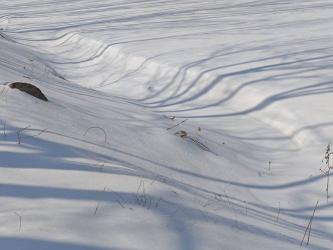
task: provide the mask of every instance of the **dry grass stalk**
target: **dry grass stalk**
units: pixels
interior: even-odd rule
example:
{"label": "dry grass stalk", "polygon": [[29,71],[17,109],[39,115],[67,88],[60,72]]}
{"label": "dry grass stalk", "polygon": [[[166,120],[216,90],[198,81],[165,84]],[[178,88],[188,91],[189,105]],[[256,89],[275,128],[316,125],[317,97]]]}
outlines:
{"label": "dry grass stalk", "polygon": [[328,145],[327,145],[325,153],[324,158],[322,161],[326,164],[325,165],[324,169],[321,168],[320,170],[326,177],[326,191],[327,201],[328,203],[329,195],[329,189],[330,177],[331,171],[333,168],[333,167],[330,162],[330,159],[333,153],[331,150],[331,145],[330,141]]}
{"label": "dry grass stalk", "polygon": [[178,126],[187,121],[187,119],[184,120],[171,127],[167,128],[167,130],[173,129],[174,128]]}
{"label": "dry grass stalk", "polygon": [[97,126],[92,126],[94,127],[90,127],[85,131],[84,136],[86,136],[90,130],[95,129],[100,130],[104,135],[104,142],[107,143],[107,135],[106,131],[102,128]]}
{"label": "dry grass stalk", "polygon": [[319,202],[318,200],[314,208],[313,213],[310,219],[305,231],[300,245],[302,246],[304,242],[307,232],[308,234],[307,241],[306,245],[309,245],[310,235],[311,235],[312,223],[315,213],[319,203]]}

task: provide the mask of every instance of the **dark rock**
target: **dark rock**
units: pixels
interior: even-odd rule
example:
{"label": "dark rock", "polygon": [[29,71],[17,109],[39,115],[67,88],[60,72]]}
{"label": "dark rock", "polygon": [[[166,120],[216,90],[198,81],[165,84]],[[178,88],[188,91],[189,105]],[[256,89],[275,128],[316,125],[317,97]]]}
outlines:
{"label": "dark rock", "polygon": [[49,101],[39,88],[33,85],[28,83],[19,82],[9,83],[9,87],[13,89],[17,89],[24,92],[29,94],[39,99],[45,101]]}

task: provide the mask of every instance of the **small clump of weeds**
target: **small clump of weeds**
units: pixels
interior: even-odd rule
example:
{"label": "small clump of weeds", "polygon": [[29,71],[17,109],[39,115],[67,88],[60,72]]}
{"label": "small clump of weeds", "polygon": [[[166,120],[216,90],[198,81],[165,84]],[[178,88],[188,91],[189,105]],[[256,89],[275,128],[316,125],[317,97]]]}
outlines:
{"label": "small clump of weeds", "polygon": [[326,177],[326,189],[327,203],[330,196],[329,195],[329,190],[330,178],[331,170],[333,169],[333,165],[331,165],[330,159],[333,153],[331,149],[331,142],[329,142],[326,148],[326,149],[323,160],[322,161],[324,164],[324,166],[320,168],[320,170]]}

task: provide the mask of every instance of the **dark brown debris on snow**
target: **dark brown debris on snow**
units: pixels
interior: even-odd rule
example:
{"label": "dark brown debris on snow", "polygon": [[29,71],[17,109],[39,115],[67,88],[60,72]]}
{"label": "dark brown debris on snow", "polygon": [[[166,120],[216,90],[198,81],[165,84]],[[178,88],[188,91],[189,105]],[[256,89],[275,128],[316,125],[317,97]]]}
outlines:
{"label": "dark brown debris on snow", "polygon": [[45,101],[49,101],[39,88],[33,85],[34,84],[19,82],[14,82],[9,84],[9,87],[13,89],[17,89],[33,96],[39,99]]}

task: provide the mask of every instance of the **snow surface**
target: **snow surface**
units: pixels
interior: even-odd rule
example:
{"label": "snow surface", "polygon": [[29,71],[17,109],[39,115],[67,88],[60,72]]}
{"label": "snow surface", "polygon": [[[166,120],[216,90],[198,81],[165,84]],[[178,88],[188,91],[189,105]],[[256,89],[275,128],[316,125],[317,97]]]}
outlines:
{"label": "snow surface", "polygon": [[[333,135],[332,93],[333,89],[333,2],[328,0],[285,1],[211,0],[204,1],[194,0],[175,1],[165,0],[88,0],[0,0],[0,249],[58,250],[153,249],[297,249],[333,249],[332,200],[326,200],[326,179],[320,171],[326,146]],[[17,90],[10,89],[7,84],[15,81],[31,82],[41,88],[50,101],[46,103]],[[319,204],[313,220],[309,246],[299,246],[317,200]],[[180,131],[185,131],[188,136],[180,137]]]}

